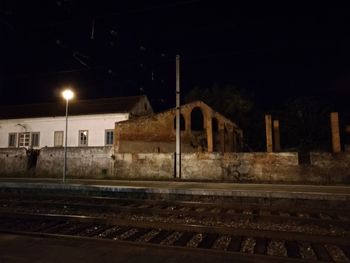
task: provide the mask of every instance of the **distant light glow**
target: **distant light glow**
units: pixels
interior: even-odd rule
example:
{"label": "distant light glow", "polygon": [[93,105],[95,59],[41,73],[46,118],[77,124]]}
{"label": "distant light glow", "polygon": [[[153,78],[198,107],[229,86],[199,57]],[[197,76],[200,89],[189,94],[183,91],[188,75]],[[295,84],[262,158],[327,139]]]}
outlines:
{"label": "distant light glow", "polygon": [[74,96],[74,92],[72,90],[68,89],[67,89],[63,91],[62,94],[63,98],[67,100],[69,100],[73,98]]}

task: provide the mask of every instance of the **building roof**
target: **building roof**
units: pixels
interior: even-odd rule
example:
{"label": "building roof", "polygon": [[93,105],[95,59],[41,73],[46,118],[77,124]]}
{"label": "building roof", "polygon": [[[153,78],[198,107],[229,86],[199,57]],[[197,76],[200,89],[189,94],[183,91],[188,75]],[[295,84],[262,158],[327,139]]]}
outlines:
{"label": "building roof", "polygon": [[[143,95],[142,96],[138,96],[120,97],[99,99],[87,100],[78,100],[80,101],[73,100],[69,102],[69,115],[86,115],[93,114],[116,113],[130,113],[136,105],[142,99],[147,96]],[[46,117],[65,116],[65,104],[64,100],[59,101],[61,102],[53,103],[30,104],[24,105],[4,106],[0,106],[0,119],[12,119],[25,118]]]}

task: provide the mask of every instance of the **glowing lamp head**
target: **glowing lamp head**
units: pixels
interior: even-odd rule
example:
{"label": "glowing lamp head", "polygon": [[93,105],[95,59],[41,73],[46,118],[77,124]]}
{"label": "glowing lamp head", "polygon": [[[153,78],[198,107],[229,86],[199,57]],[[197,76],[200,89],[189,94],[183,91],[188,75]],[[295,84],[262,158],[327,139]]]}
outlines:
{"label": "glowing lamp head", "polygon": [[67,89],[63,91],[62,94],[63,98],[67,100],[69,100],[73,98],[74,96],[74,94],[72,90],[68,89]]}

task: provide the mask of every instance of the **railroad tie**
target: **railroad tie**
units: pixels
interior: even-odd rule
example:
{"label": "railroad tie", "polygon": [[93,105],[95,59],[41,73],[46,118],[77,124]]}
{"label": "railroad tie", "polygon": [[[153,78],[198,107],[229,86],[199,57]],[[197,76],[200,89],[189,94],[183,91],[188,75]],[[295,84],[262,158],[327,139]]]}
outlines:
{"label": "railroad tie", "polygon": [[235,252],[239,252],[241,248],[242,238],[241,236],[231,236],[231,240],[227,248],[227,250]]}
{"label": "railroad tie", "polygon": [[94,237],[98,235],[106,230],[110,228],[110,226],[103,226],[91,232],[86,234],[87,237]]}
{"label": "railroad tie", "polygon": [[344,253],[349,260],[350,258],[350,246],[340,246],[341,249]]}
{"label": "railroad tie", "polygon": [[301,258],[301,257],[298,244],[296,241],[285,241],[285,245],[287,252],[288,257],[297,258]]}
{"label": "railroad tie", "polygon": [[196,233],[190,232],[184,232],[179,239],[174,242],[173,245],[178,246],[186,246],[186,245],[192,238]]}
{"label": "railroad tie", "polygon": [[312,248],[317,256],[318,259],[322,261],[332,261],[332,259],[328,253],[327,249],[321,244],[311,244]]}
{"label": "railroad tie", "polygon": [[74,225],[70,228],[71,227],[67,228],[66,228],[62,230],[61,234],[68,235],[73,235],[77,234],[90,226],[92,225],[86,224],[77,224],[76,226]]}
{"label": "railroad tie", "polygon": [[151,231],[151,229],[141,228],[143,229],[137,229],[137,232],[130,236],[125,239],[125,241],[134,241],[136,240],[147,233]]}
{"label": "railroad tie", "polygon": [[45,225],[44,225],[36,226],[38,227],[32,229],[33,232],[45,232],[50,229],[59,225],[63,224],[63,222],[61,221],[51,221],[53,222],[49,222]]}
{"label": "railroad tie", "polygon": [[260,254],[265,255],[267,250],[268,240],[269,239],[263,238],[256,238],[256,243],[254,249],[254,253],[256,254]]}
{"label": "railroad tie", "polygon": [[117,236],[130,230],[132,228],[127,226],[123,226],[118,229],[112,231],[105,236],[105,238],[110,238],[112,239]]}
{"label": "railroad tie", "polygon": [[218,234],[212,233],[208,234],[205,234],[204,238],[203,239],[199,244],[198,247],[201,248],[211,248],[218,237]]}
{"label": "railroad tie", "polygon": [[173,233],[173,231],[161,230],[157,235],[150,240],[148,241],[151,243],[158,244],[162,242],[160,241],[162,241],[167,237]]}
{"label": "railroad tie", "polygon": [[58,224],[56,224],[51,227],[47,228],[42,231],[45,233],[57,233],[55,232],[59,231],[69,225],[69,222],[60,221]]}

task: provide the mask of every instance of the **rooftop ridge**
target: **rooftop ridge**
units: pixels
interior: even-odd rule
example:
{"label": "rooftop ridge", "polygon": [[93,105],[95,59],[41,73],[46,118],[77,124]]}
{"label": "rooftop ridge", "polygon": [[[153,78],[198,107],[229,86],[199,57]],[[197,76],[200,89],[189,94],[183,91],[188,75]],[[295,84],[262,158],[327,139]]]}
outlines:
{"label": "rooftop ridge", "polygon": [[[135,107],[143,98],[147,99],[147,95],[141,95],[135,96],[116,97],[96,99],[78,100],[71,102],[70,103],[69,115],[88,115],[95,114],[118,113],[125,113],[127,112],[132,113]],[[63,116],[65,112],[65,103],[64,100],[53,102],[30,104],[8,105],[0,105],[0,119],[12,119],[27,118],[46,117]]]}

